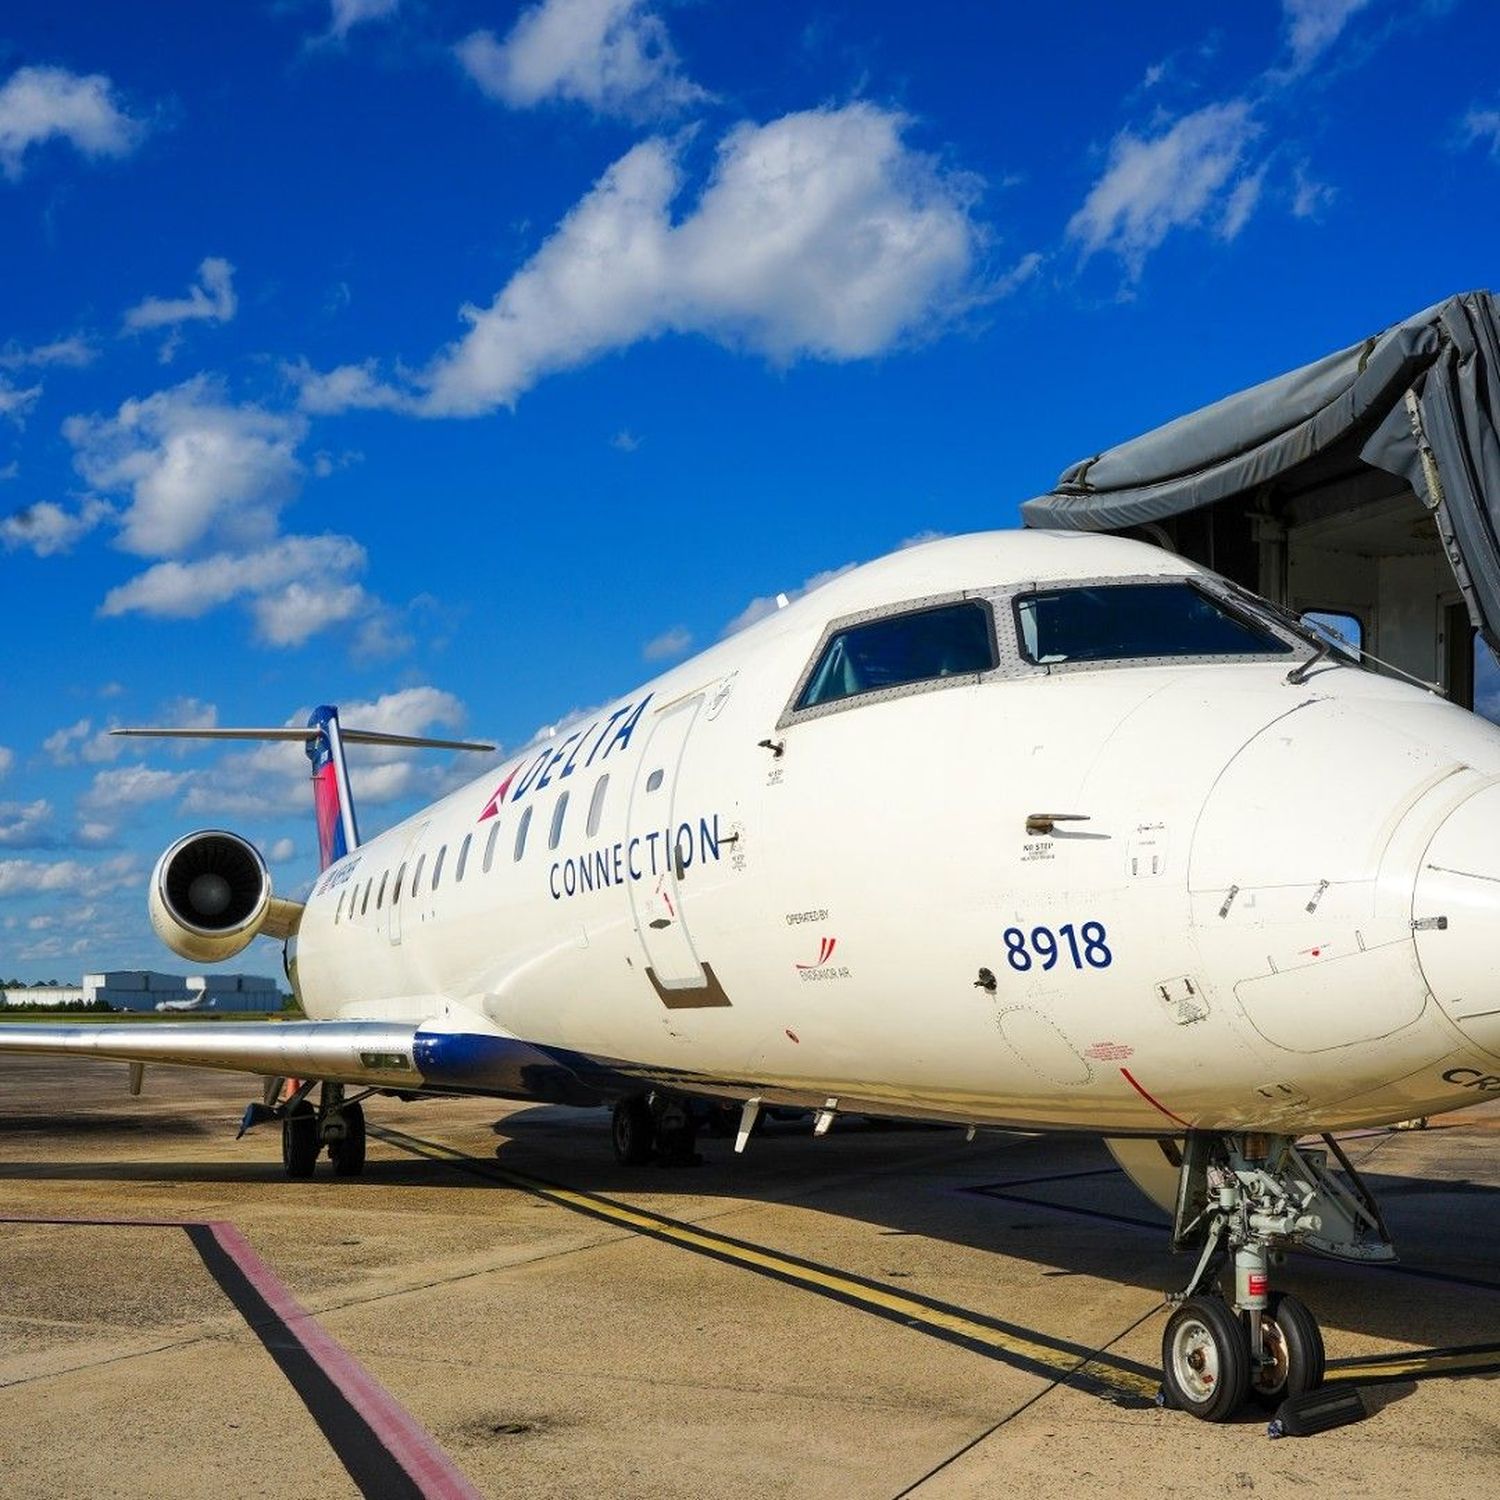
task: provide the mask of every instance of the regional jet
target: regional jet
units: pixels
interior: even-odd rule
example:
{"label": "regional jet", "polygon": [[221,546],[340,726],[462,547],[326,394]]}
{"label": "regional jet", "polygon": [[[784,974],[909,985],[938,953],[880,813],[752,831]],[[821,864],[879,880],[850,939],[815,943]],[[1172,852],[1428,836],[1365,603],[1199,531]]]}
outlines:
{"label": "regional jet", "polygon": [[763,1108],[898,1117],[966,1126],[1095,1132],[1174,1221],[1174,1246],[1197,1258],[1163,1333],[1164,1382],[1172,1404],[1209,1421],[1311,1390],[1322,1380],[1323,1339],[1307,1306],[1271,1286],[1273,1264],[1287,1246],[1366,1263],[1394,1256],[1380,1213],[1333,1134],[1456,1109],[1500,1090],[1500,989],[1492,954],[1500,897],[1500,731],[1425,687],[1375,672],[1284,611],[1186,558],[1122,537],[1029,530],[939,539],[858,568],[522,751],[497,770],[367,841],[360,841],[343,745],[391,741],[318,708],[305,729],[181,732],[304,739],[311,762],[323,867],[304,904],[274,895],[263,856],[232,831],[195,831],[168,847],[150,880],[150,919],[169,948],[196,963],[231,958],[260,934],[280,940],[307,1021],[6,1029],[0,1049],[215,1067],[296,1082],[247,1110],[247,1123],[278,1121],[286,1172],[307,1178],[324,1151],[338,1175],[361,1170],[368,1099],[459,1094],[610,1107],[621,1162],[685,1152],[706,1108],[739,1109],[741,1147]]}

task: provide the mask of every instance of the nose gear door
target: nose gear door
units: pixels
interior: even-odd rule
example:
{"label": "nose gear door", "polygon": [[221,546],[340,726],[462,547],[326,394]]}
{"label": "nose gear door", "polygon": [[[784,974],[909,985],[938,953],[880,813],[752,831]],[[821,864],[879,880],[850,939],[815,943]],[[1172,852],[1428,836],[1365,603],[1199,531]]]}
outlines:
{"label": "nose gear door", "polygon": [[1481,1049],[1500,1057],[1500,976],[1495,963],[1496,934],[1500,926],[1500,850],[1494,833],[1500,825],[1500,784],[1480,789],[1446,818],[1426,849],[1414,888],[1412,922],[1420,965],[1431,992],[1450,1019]]}

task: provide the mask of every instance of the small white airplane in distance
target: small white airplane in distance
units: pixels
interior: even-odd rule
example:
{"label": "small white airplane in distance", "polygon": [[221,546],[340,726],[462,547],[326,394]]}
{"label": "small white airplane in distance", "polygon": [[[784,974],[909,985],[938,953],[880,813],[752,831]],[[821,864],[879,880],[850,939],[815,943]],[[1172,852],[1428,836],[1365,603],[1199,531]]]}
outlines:
{"label": "small white airplane in distance", "polygon": [[180,1013],[195,1012],[213,1008],[215,1002],[201,993],[195,997],[191,998],[165,1000],[157,1002],[153,1009],[159,1013]]}
{"label": "small white airplane in distance", "polygon": [[1174,1247],[1199,1254],[1162,1339],[1167,1399],[1199,1417],[1223,1421],[1250,1395],[1271,1406],[1320,1383],[1323,1340],[1305,1305],[1269,1287],[1273,1254],[1290,1245],[1362,1262],[1394,1258],[1379,1212],[1331,1133],[1440,1113],[1500,1092],[1500,988],[1493,957],[1500,898],[1500,730],[1423,688],[1370,671],[1285,612],[1186,560],[1139,542],[1082,533],[1006,532],[936,540],[854,570],[510,759],[501,769],[360,844],[342,743],[430,743],[345,729],[326,707],[303,729],[174,732],[306,739],[325,865],[305,905],[275,897],[258,851],[230,832],[192,832],[165,851],[150,882],[150,916],[169,948],[198,962],[232,957],[260,933],[284,940],[306,1022],[6,1029],[0,1049],[208,1066],[303,1080],[285,1103],[251,1105],[246,1121],[279,1118],[286,1171],[307,1177],[325,1145],[337,1174],[363,1166],[363,1098],[425,1092],[613,1106],[613,1146],[624,1163],[688,1149],[704,1101],[739,1104],[741,1148],[762,1106],[812,1109],[821,1131],[838,1112],[1104,1136],[1131,1177],[1174,1216]]}

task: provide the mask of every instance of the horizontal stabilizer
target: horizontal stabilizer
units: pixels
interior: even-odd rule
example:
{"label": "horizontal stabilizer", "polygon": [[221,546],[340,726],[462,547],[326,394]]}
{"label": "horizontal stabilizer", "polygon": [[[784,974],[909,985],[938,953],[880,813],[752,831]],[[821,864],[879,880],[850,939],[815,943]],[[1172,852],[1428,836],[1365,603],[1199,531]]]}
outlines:
{"label": "horizontal stabilizer", "polygon": [[[260,728],[198,728],[146,727],[113,729],[110,734],[117,736],[217,740],[277,741],[309,742],[317,739],[325,732],[319,725],[301,728],[285,726]],[[473,742],[391,734],[340,726],[344,742],[394,747],[442,749],[487,752],[495,750],[497,745],[486,742]]]}

